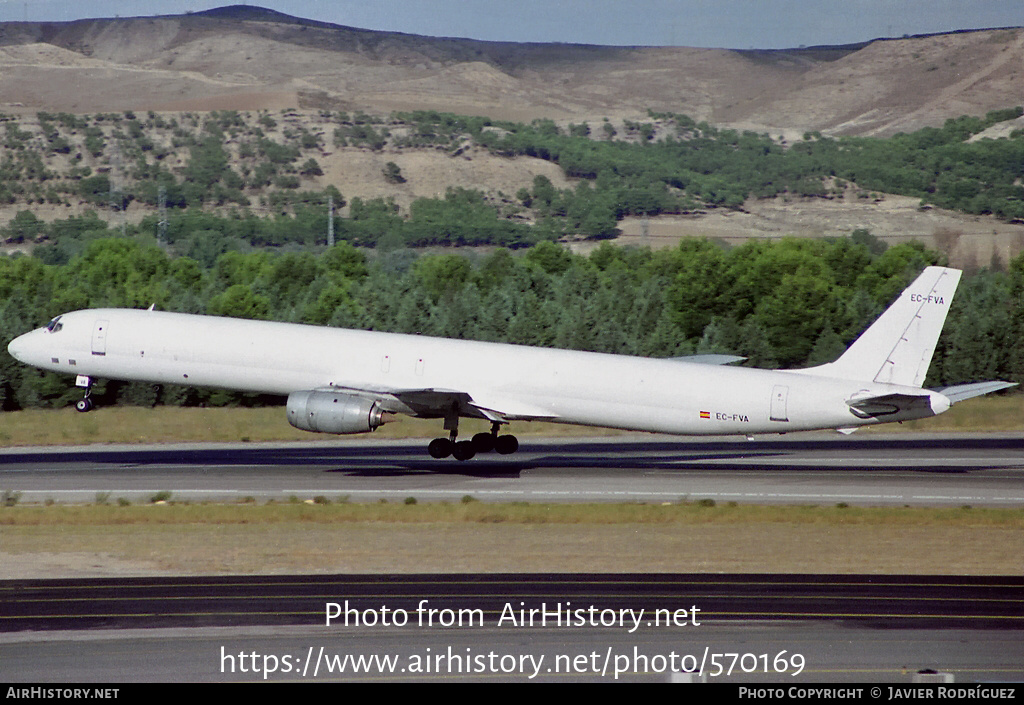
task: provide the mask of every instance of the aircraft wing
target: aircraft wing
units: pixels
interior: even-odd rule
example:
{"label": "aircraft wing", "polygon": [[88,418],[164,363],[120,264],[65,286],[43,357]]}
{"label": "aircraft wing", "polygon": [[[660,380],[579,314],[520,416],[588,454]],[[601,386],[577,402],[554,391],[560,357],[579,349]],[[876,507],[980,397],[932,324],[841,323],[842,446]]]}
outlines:
{"label": "aircraft wing", "polygon": [[354,395],[380,399],[390,406],[389,410],[426,418],[446,417],[455,408],[460,416],[481,418],[502,423],[514,420],[554,420],[558,415],[540,407],[498,394],[488,393],[473,395],[453,389],[435,388],[411,389],[383,388],[359,388],[340,386],[332,386],[331,391],[343,391]]}
{"label": "aircraft wing", "polygon": [[499,395],[485,393],[484,395],[476,395],[469,404],[478,410],[488,419],[492,421],[533,420],[553,420],[559,417],[549,410],[515,399],[503,398]]}
{"label": "aircraft wing", "polygon": [[971,398],[1008,388],[1016,385],[1016,383],[1001,381],[990,381],[986,382],[956,385],[933,390],[949,398],[951,403],[956,403]]}

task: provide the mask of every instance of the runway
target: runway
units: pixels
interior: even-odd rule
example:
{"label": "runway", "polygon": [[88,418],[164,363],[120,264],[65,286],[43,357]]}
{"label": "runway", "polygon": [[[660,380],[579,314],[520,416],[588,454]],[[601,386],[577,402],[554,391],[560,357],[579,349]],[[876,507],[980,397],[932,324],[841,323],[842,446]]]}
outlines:
{"label": "runway", "polygon": [[1024,507],[1024,434],[876,434],[844,439],[833,434],[802,434],[750,441],[735,438],[679,439],[652,436],[571,440],[525,439],[519,453],[511,456],[482,456],[467,462],[430,460],[421,441],[343,441],[285,444],[176,445],[17,449],[0,450],[0,490],[18,492],[24,502],[92,502],[98,495],[139,501],[165,491],[177,499],[206,500],[345,498],[350,501],[402,500],[411,496],[420,501],[456,501],[468,494],[482,501],[578,502],[713,500],[721,502],[815,504]]}
{"label": "runway", "polygon": [[[8,581],[0,584],[0,680],[12,682],[289,681],[665,681],[675,666],[702,663],[709,680],[737,683],[878,682],[907,683],[920,667],[953,672],[958,682],[1024,679],[1024,581],[1019,576],[990,578],[800,575],[484,575],[270,576]],[[0,450],[0,490],[19,492],[21,502],[91,502],[101,495],[138,501],[165,490],[179,499],[347,498],[351,501],[457,500],[467,494],[484,501],[674,501],[682,498],[761,503],[1024,507],[1024,435],[876,435],[852,438],[810,434],[757,440],[638,437],[568,440],[524,440],[519,455],[481,457],[465,463],[430,460],[421,441],[347,441],[294,444],[245,444],[16,449]],[[599,622],[528,625],[501,619],[508,609],[523,618],[574,608]],[[354,610],[361,622],[325,624],[328,603]],[[443,621],[478,611],[482,622],[467,625]],[[436,623],[418,624],[423,605],[435,611]],[[411,623],[383,624],[402,610]],[[651,621],[657,611],[676,622]]]}
{"label": "runway", "polygon": [[[422,627],[619,627],[623,611],[646,616],[635,627],[698,627],[703,623],[731,620],[825,620],[883,628],[1024,629],[1024,577],[831,575],[575,574],[204,576],[173,578],[124,578],[0,581],[0,631],[125,628],[296,625],[323,626],[327,602],[339,605],[332,624],[351,627],[417,626]],[[636,632],[631,617],[625,626]]]}
{"label": "runway", "polygon": [[63,581],[11,581],[0,584],[0,679],[11,682],[260,681],[370,680],[663,681],[682,667],[703,671],[711,682],[907,682],[922,667],[952,672],[960,683],[971,680],[1010,680],[1024,677],[1024,648],[1020,641],[1024,579],[813,575],[542,575],[281,576]]}

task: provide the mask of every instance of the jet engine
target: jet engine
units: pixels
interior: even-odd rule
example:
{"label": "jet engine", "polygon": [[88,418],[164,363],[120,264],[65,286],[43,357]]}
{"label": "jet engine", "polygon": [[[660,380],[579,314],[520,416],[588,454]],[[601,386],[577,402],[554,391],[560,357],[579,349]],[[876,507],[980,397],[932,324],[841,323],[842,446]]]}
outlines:
{"label": "jet engine", "polygon": [[372,431],[387,421],[385,412],[377,400],[337,392],[311,390],[294,392],[289,395],[286,408],[289,423],[295,427],[307,431],[338,434],[362,433]]}

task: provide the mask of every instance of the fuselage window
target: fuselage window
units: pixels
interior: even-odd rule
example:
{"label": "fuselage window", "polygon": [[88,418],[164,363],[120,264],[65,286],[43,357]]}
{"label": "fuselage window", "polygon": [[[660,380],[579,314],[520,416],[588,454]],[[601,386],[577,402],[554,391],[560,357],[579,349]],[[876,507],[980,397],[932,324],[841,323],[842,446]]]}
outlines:
{"label": "fuselage window", "polygon": [[60,321],[61,316],[57,316],[49,322],[47,326],[47,330],[52,333],[59,332],[62,328],[62,324]]}

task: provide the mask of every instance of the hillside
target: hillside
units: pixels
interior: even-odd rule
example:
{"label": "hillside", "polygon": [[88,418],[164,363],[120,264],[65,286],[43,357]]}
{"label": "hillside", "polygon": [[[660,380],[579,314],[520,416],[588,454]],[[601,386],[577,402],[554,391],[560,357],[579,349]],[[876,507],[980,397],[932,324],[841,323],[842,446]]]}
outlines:
{"label": "hillside", "polygon": [[498,43],[375,32],[302,20],[266,10],[238,6],[184,16],[91,20],[63,23],[5,23],[0,26],[0,110],[50,110],[83,113],[132,110],[241,110],[295,108],[378,111],[429,109],[515,120],[543,117],[566,121],[637,116],[649,109],[682,113],[719,125],[791,135],[817,130],[827,134],[891,134],[1024,102],[1024,30],[1018,28],[969,32],[873,42],[855,46],[771,51],[741,51],[680,48],[636,48]]}
{"label": "hillside", "polygon": [[106,229],[97,218],[127,232],[156,235],[160,201],[167,205],[167,243],[179,248],[214,230],[254,246],[326,243],[328,202],[336,208],[336,237],[361,246],[525,245],[558,238],[585,252],[603,239],[620,236],[620,243],[670,247],[683,237],[704,236],[732,242],[789,235],[843,237],[862,229],[891,244],[915,238],[946,253],[953,263],[970,268],[1006,264],[1024,248],[1024,191],[1019,182],[1019,166],[1024,155],[1023,108],[949,121],[941,130],[926,128],[900,137],[821,139],[812,134],[787,146],[766,136],[718,129],[683,116],[655,113],[640,121],[573,123],[563,129],[550,120],[524,124],[422,111],[385,116],[318,110],[164,112],[0,114],[0,237],[17,250],[45,240],[62,240],[70,230]]}
{"label": "hillside", "polygon": [[[1018,180],[991,150],[962,151],[953,143],[935,155],[877,147],[869,170],[822,156],[815,134],[881,137],[1024,103],[1024,29],[989,30],[787,51],[743,51],[496,43],[368,31],[299,19],[258,8],[237,6],[184,16],[0,25],[0,224],[11,248],[45,235],[27,218],[10,225],[20,211],[49,223],[93,211],[114,224],[156,220],[159,183],[167,192],[172,224],[186,205],[224,214],[236,208],[259,218],[307,217],[307,226],[260,242],[313,241],[312,208],[323,218],[329,188],[342,197],[333,203],[392,202],[406,220],[419,199],[430,234],[413,222],[407,228],[379,208],[362,211],[374,236],[347,234],[352,242],[372,244],[387,231],[395,242],[465,244],[462,236],[438,235],[436,211],[450,188],[480,192],[493,212],[465,203],[442,219],[479,220],[462,227],[492,232],[478,242],[521,244],[535,238],[566,237],[580,251],[597,245],[580,238],[622,231],[621,242],[665,247],[695,234],[737,243],[750,237],[841,236],[862,228],[890,243],[914,238],[943,250],[954,264],[970,267],[1007,262],[1024,248]],[[711,135],[650,116],[648,108],[772,137],[771,144],[745,142],[750,154],[745,174],[693,152],[655,169],[665,139]],[[394,117],[393,110],[431,108],[519,123],[490,123],[490,135]],[[936,159],[955,164],[978,161],[980,172],[907,190],[909,181],[930,179],[927,164]],[[914,178],[871,179],[879,163],[905,157],[918,162]],[[1020,118],[998,122],[966,140],[1007,137],[1024,126]],[[536,189],[538,179],[574,197],[523,199],[523,189]],[[508,129],[536,133],[511,150],[496,144]],[[550,139],[524,124],[540,117],[561,137]],[[123,193],[127,213],[114,209],[114,192]],[[661,145],[641,156],[628,147]],[[525,240],[522,227],[544,224]],[[602,192],[588,202],[588,183]],[[815,163],[796,164],[805,151]],[[840,174],[850,187],[832,182]]]}

